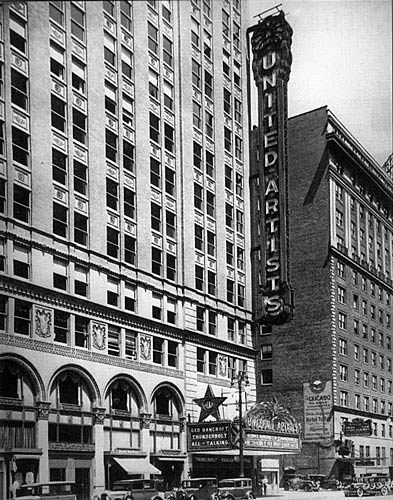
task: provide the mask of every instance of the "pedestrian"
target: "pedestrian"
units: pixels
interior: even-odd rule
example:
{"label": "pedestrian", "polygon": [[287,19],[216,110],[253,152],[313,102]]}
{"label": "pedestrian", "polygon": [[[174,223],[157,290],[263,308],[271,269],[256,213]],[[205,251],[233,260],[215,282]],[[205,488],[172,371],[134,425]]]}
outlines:
{"label": "pedestrian", "polygon": [[268,480],[266,476],[263,476],[262,481],[262,485],[263,495],[266,496],[267,492],[267,490]]}

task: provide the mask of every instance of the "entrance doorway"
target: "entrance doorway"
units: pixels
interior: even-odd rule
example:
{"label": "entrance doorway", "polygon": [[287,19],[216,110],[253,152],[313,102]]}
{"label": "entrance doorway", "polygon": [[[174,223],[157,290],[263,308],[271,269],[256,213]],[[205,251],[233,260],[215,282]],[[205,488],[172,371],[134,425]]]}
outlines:
{"label": "entrance doorway", "polygon": [[75,471],[76,498],[78,500],[90,500],[90,468],[76,468]]}

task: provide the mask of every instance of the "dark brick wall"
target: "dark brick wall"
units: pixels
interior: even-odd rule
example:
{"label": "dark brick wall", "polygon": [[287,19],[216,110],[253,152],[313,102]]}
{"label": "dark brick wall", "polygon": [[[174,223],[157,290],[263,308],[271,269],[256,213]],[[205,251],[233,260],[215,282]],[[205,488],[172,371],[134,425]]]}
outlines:
{"label": "dark brick wall", "polygon": [[[303,423],[303,382],[310,382],[317,379],[328,380],[332,378],[330,285],[328,257],[330,227],[329,188],[327,168],[325,128],[327,121],[327,108],[321,108],[290,119],[288,127],[289,163],[289,183],[290,281],[295,290],[295,312],[294,319],[285,325],[273,326],[271,335],[259,336],[260,343],[273,344],[273,361],[259,361],[260,368],[273,367],[273,387],[259,386],[258,400],[263,400],[275,395],[280,402],[289,409],[299,421]],[[302,468],[315,461],[315,445],[303,445],[303,454],[295,459],[298,467]],[[327,460],[324,451],[320,450],[321,464]]]}
{"label": "dark brick wall", "polygon": [[328,261],[329,231],[329,187],[326,175],[327,165],[325,154],[325,128],[327,117],[326,108],[321,108],[312,112],[301,115],[289,120],[289,214],[291,283],[295,290],[295,315],[293,321],[281,326],[273,326],[272,336],[260,337],[263,342],[273,342],[273,388],[278,391],[294,391],[296,400],[292,402],[293,408],[301,410],[302,384],[307,381],[331,379],[332,368],[330,326],[330,283]]}

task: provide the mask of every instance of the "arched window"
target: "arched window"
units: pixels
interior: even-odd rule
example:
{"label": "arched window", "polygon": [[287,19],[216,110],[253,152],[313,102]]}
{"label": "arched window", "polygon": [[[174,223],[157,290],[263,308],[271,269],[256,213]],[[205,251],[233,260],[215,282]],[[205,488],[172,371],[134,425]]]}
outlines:
{"label": "arched window", "polygon": [[[69,369],[62,372],[57,376],[52,387],[51,395],[52,407],[57,409],[59,416],[57,422],[49,422],[48,429],[48,434],[49,442],[58,443],[73,443],[91,445],[93,441],[93,429],[91,421],[83,418],[83,411],[91,410],[93,400],[90,389],[86,381],[80,374],[73,370]],[[71,410],[73,412],[69,416],[75,417],[75,412],[79,413],[77,418],[64,419],[64,415]]]}
{"label": "arched window", "polygon": [[81,384],[79,375],[72,372],[65,372],[59,375],[58,384],[58,400],[60,403],[69,404],[80,405],[80,388]]}
{"label": "arched window", "polygon": [[128,412],[135,416],[139,416],[139,399],[133,388],[130,383],[125,380],[120,379],[113,382],[110,387],[108,393],[110,409],[113,410],[118,410]]}
{"label": "arched window", "polygon": [[0,397],[9,398],[21,398],[20,389],[18,386],[19,377],[20,373],[19,367],[14,363],[2,362],[0,365]]}
{"label": "arched window", "polygon": [[175,392],[169,387],[159,387],[155,393],[152,402],[152,408],[155,422],[154,427],[150,427],[151,447],[151,453],[161,453],[167,451],[180,451],[181,445],[181,441],[180,437],[182,432],[182,425],[180,421],[182,413],[181,403]]}
{"label": "arched window", "polygon": [[166,417],[170,417],[175,420],[178,420],[179,416],[179,404],[178,400],[173,391],[166,387],[158,389],[154,397],[153,406],[154,414],[156,418],[161,416]]}
{"label": "arched window", "polygon": [[141,398],[133,386],[128,380],[119,378],[112,383],[109,388],[106,395],[106,409],[112,418],[107,421],[109,423],[104,427],[105,445],[105,451],[113,451],[117,449],[125,449],[136,450],[140,449],[141,443],[141,424],[140,420]]}

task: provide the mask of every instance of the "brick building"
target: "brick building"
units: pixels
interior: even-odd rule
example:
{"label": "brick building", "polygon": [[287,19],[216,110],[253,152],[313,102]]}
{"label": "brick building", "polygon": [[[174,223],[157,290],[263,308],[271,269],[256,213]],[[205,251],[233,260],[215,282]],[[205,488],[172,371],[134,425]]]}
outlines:
{"label": "brick building", "polygon": [[[32,480],[76,480],[79,499],[91,497],[125,473],[162,473],[169,488],[191,472],[194,463],[187,453],[186,420],[197,421],[200,409],[192,400],[203,397],[209,384],[217,396],[228,396],[233,375],[247,371],[253,400],[255,396],[254,362],[255,351],[251,335],[251,310],[248,166],[244,156],[248,149],[245,40],[246,3],[238,0],[211,1],[104,1],[2,2],[0,6],[0,242],[1,259],[0,342],[0,499],[11,497],[12,484]],[[235,404],[225,406],[221,417],[232,418],[237,413]],[[225,470],[237,467],[232,453]]]}
{"label": "brick building", "polygon": [[[289,259],[292,284],[295,290],[295,312],[293,321],[279,326],[261,326],[258,337],[259,350],[257,400],[275,396],[304,424],[302,453],[284,460],[283,467],[294,466],[299,473],[321,473],[339,478],[354,471],[357,475],[370,472],[388,472],[393,465],[393,424],[392,362],[393,270],[393,172],[380,167],[325,106],[289,119],[288,128],[289,158],[288,180],[289,196]],[[309,408],[308,394],[325,394],[330,403],[324,413],[322,408]],[[321,420],[316,426],[308,424],[309,412]],[[258,300],[258,290],[254,288],[255,300]],[[255,171],[255,162],[250,171]]]}

